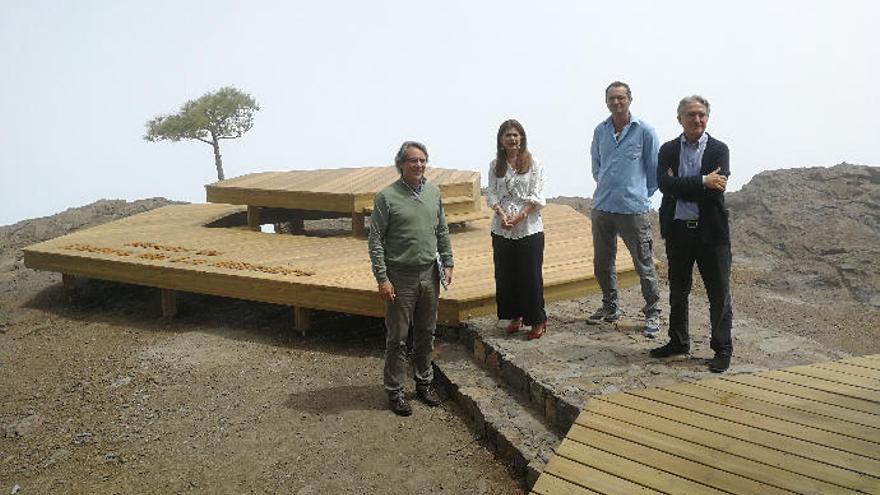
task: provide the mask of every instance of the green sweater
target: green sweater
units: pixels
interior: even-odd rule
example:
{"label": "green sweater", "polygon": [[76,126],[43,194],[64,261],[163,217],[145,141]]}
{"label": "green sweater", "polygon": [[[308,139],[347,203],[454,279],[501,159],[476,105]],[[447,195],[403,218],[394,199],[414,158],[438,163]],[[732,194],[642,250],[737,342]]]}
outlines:
{"label": "green sweater", "polygon": [[382,283],[388,280],[387,271],[388,266],[411,267],[424,266],[434,262],[439,251],[444,266],[453,267],[451,243],[448,228],[442,207],[440,190],[434,185],[427,182],[423,183],[421,192],[418,196],[400,179],[379,192],[374,199],[374,204],[370,219],[370,227],[368,244],[373,273],[378,283]]}

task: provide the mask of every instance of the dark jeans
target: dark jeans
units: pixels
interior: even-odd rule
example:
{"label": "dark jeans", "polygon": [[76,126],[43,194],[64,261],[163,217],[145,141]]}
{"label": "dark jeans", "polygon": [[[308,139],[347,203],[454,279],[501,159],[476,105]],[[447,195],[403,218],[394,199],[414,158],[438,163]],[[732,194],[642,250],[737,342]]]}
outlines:
{"label": "dark jeans", "polygon": [[732,355],[732,305],[729,287],[729,281],[731,262],[730,244],[707,244],[701,240],[699,228],[688,228],[685,222],[676,220],[666,239],[666,247],[670,296],[669,337],[672,345],[689,346],[688,313],[688,297],[691,291],[693,266],[695,262],[705,285],[710,306],[711,348],[717,355],[728,356]]}
{"label": "dark jeans", "polygon": [[522,317],[524,324],[529,326],[545,322],[547,317],[544,309],[543,286],[543,274],[544,232],[539,232],[519,239],[508,239],[492,233],[493,256],[495,272],[497,315],[499,319],[512,319]]}

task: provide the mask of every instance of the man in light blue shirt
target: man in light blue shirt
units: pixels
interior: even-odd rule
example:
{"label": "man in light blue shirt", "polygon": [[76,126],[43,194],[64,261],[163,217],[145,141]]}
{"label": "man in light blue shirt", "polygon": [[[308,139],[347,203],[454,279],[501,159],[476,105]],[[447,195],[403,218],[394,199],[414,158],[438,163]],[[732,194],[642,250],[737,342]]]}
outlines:
{"label": "man in light blue shirt", "polygon": [[632,116],[629,110],[632,99],[630,87],[625,83],[615,80],[606,89],[606,104],[612,115],[595,128],[591,145],[592,175],[597,184],[593,199],[591,216],[594,253],[594,273],[603,294],[603,306],[587,318],[587,323],[616,322],[623,313],[619,304],[615,261],[618,235],[622,238],[632,257],[635,269],[640,279],[642,292],[645,302],[642,312],[646,319],[644,334],[652,338],[658,334],[660,325],[659,288],[654,263],[649,211],[651,197],[657,189],[656,171],[659,142],[656,132],[649,124]]}

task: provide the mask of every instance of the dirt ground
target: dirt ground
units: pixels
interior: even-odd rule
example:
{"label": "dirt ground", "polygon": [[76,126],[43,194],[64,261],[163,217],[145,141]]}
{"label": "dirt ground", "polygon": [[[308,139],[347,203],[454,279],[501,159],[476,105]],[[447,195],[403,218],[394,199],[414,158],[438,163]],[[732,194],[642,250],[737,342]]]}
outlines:
{"label": "dirt ground", "polygon": [[188,294],[180,299],[181,314],[171,321],[158,316],[158,295],[155,290],[96,281],[81,282],[76,296],[69,302],[55,275],[35,274],[18,297],[11,301],[7,291],[3,306],[11,303],[14,322],[3,328],[0,350],[0,493],[53,493],[344,493],[518,493],[518,484],[475,439],[451,402],[434,409],[416,403],[413,417],[401,419],[388,412],[381,385],[382,329],[378,320],[323,314],[316,319],[320,331],[305,339],[290,330],[293,320],[287,309],[276,306]]}

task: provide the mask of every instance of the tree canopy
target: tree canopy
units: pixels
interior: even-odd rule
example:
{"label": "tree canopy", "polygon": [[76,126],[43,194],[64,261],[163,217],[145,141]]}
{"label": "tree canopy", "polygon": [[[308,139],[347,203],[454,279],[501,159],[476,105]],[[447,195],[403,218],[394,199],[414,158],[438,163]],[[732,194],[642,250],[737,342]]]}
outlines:
{"label": "tree canopy", "polygon": [[233,87],[224,87],[212,93],[208,93],[194,100],[188,101],[182,105],[179,112],[175,114],[157,116],[147,122],[144,139],[151,142],[164,141],[197,140],[213,146],[218,180],[224,179],[219,140],[239,138],[253,126],[255,112],[259,110],[259,106],[253,97]]}

